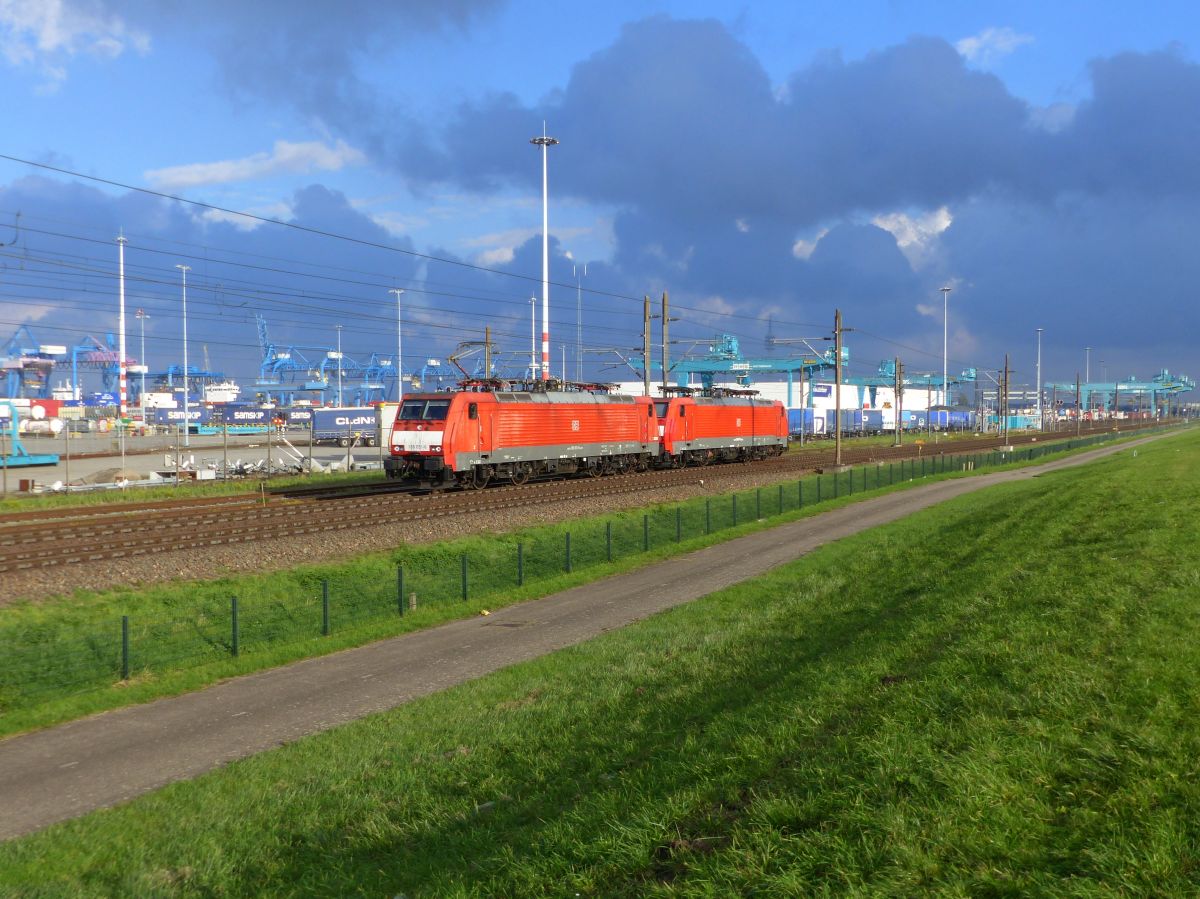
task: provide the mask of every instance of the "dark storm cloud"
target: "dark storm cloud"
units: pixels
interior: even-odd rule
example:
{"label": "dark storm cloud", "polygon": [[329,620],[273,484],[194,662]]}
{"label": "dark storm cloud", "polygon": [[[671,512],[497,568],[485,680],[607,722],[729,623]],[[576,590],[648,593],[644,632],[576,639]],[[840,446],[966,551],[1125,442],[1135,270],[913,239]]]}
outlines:
{"label": "dark storm cloud", "polygon": [[412,177],[455,180],[474,187],[536,176],[522,138],[545,117],[563,145],[554,149],[557,187],[586,199],[684,216],[693,214],[780,218],[794,227],[858,209],[888,208],[908,204],[936,205],[997,181],[1018,178],[1034,134],[1025,127],[1029,111],[993,76],[969,71],[956,51],[942,40],[918,38],[851,63],[830,57],[795,74],[778,97],[760,63],[721,24],[653,18],[625,27],[615,44],[578,64],[564,90],[536,109],[523,108],[508,94],[464,104],[443,135],[442,153],[407,158],[404,171]]}
{"label": "dark storm cloud", "polygon": [[1097,347],[1092,363],[1107,357],[1112,372],[1152,374],[1161,366],[1196,370],[1195,334],[1200,333],[1200,306],[1192,300],[1193,286],[1200,281],[1200,256],[1194,252],[1194,235],[1200,232],[1200,209],[1188,195],[1158,197],[1126,193],[1093,197],[1080,193],[1060,196],[1053,204],[1014,201],[1011,197],[987,193],[963,205],[944,239],[952,268],[969,274],[970,284],[962,314],[994,334],[993,358],[1009,349],[1017,353],[1027,374],[1030,370],[1033,328],[1044,327],[1048,369],[1061,377],[1071,377],[1083,364],[1083,346]]}
{"label": "dark storm cloud", "polygon": [[1094,98],[1080,105],[1072,124],[1055,138],[1046,175],[1053,180],[1043,184],[1044,191],[1071,188],[1089,192],[1128,191],[1161,197],[1200,192],[1200,167],[1196,163],[1200,142],[1200,67],[1171,52],[1142,54],[1127,53],[1093,62],[1090,67]]}
{"label": "dark storm cloud", "polygon": [[[731,328],[749,329],[756,314],[799,322],[826,321],[835,304],[862,327],[931,349],[934,322],[915,307],[935,303],[939,285],[955,282],[953,321],[977,336],[980,353],[995,361],[1010,347],[1031,345],[1032,328],[1047,327],[1047,344],[1128,344],[1128,367],[1200,368],[1188,335],[1200,325],[1190,294],[1200,272],[1187,239],[1200,227],[1200,67],[1176,52],[1124,54],[1091,62],[1092,97],[1044,128],[1045,115],[1011,94],[996,76],[971,70],[943,39],[918,37],[850,61],[831,53],[798,69],[783,85],[774,85],[754,55],[719,22],[652,18],[626,26],[613,44],[578,63],[563,88],[531,106],[503,89],[464,102],[442,127],[414,126],[366,79],[364,62],[396,28],[469,28],[492,4],[464,2],[434,11],[353,4],[330,28],[335,39],[310,40],[321,16],[305,6],[273,32],[269,9],[230,7],[233,44],[220,51],[225,71],[243,92],[311,115],[418,190],[444,182],[482,192],[514,186],[533,192],[541,185],[537,152],[527,144],[545,120],[562,145],[551,149],[552,198],[568,196],[612,210],[615,247],[610,263],[590,267],[590,284],[634,297],[667,289],[682,310],[718,296],[747,318],[728,321]],[[527,298],[540,276],[540,241],[530,241],[502,269],[535,279],[524,283],[439,263],[423,264],[427,279],[461,298],[411,297],[427,316],[481,323],[490,318],[518,345],[527,324]],[[864,223],[877,213],[930,211],[945,205],[954,218],[930,264],[915,273],[889,233]],[[71,200],[111,227],[137,213],[160,222],[164,233],[193,233],[168,206],[127,206],[77,196]],[[333,194],[301,196],[296,213],[328,231],[374,227]],[[791,247],[824,227],[830,228],[807,259],[796,258]],[[551,279],[570,282],[570,261],[555,247]],[[598,329],[609,325],[613,312],[600,300],[586,301]],[[711,329],[716,318],[685,315],[678,331]],[[293,259],[297,253],[292,236],[273,238],[272,251]],[[241,234],[209,225],[204,236],[233,244]],[[555,305],[557,331],[572,317]],[[365,255],[361,264],[379,270],[379,260]]]}

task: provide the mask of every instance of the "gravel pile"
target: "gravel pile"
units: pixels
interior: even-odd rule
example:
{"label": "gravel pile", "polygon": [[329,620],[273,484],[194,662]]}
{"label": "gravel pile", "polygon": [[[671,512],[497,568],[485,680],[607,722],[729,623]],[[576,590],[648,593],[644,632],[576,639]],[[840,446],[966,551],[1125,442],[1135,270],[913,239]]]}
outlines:
{"label": "gravel pile", "polygon": [[0,606],[19,599],[44,599],[78,590],[141,586],[178,580],[207,580],[238,573],[289,569],[299,564],[334,561],[402,545],[434,542],[479,533],[503,533],[525,526],[564,521],[589,516],[779,483],[781,472],[754,472],[748,468],[730,467],[697,469],[693,483],[618,495],[567,500],[544,505],[480,512],[403,523],[384,520],[378,525],[323,533],[319,537],[307,536],[263,539],[253,542],[182,550],[9,573],[5,577],[5,593]]}

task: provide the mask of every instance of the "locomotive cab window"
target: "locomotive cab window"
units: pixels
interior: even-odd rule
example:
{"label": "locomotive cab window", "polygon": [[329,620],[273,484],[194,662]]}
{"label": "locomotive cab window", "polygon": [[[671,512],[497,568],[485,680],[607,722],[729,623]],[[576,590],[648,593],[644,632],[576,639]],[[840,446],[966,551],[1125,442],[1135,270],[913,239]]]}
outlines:
{"label": "locomotive cab window", "polygon": [[403,420],[444,420],[447,416],[450,400],[425,400],[404,401],[398,419]]}
{"label": "locomotive cab window", "polygon": [[655,402],[654,407],[658,418],[666,418],[668,411],[668,402]]}
{"label": "locomotive cab window", "polygon": [[679,408],[679,417],[685,417],[686,409],[686,407],[681,405]]}
{"label": "locomotive cab window", "polygon": [[477,403],[470,403],[468,407],[468,418],[473,420],[478,418],[478,407]]}

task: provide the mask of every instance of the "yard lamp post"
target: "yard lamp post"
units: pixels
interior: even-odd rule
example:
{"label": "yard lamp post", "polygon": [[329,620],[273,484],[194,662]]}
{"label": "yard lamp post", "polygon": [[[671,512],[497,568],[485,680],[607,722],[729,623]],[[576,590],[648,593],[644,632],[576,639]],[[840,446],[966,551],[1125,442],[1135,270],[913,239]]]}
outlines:
{"label": "yard lamp post", "polygon": [[341,338],[343,326],[339,324],[335,326],[337,334],[337,395],[339,408],[343,407],[342,376],[342,345]]}
{"label": "yard lamp post", "polygon": [[1040,327],[1036,329],[1037,333],[1037,364],[1036,368],[1037,388],[1037,395],[1036,408],[1038,420],[1038,428],[1040,432],[1044,427],[1042,398],[1041,379],[1041,348],[1042,334],[1044,329]]}
{"label": "yard lamp post", "polygon": [[943,294],[944,308],[943,327],[943,379],[942,384],[943,392],[943,396],[942,400],[944,405],[949,406],[949,393],[947,380],[948,374],[948,296],[953,288],[949,286],[939,288]]}
{"label": "yard lamp post", "polygon": [[146,377],[147,367],[145,357],[145,319],[150,317],[145,311],[140,308],[136,310],[135,316],[139,322],[141,331],[141,347],[140,352],[141,374],[140,401],[143,426],[144,428],[146,415],[145,410],[145,397]]}
{"label": "yard lamp post", "polygon": [[190,418],[188,354],[187,319],[187,273],[191,267],[185,264],[178,264],[174,266],[182,271],[182,311],[183,333],[183,357],[184,413],[183,426],[184,446],[190,446]]}
{"label": "yard lamp post", "polygon": [[397,387],[397,401],[402,402],[403,385],[402,364],[402,329],[401,306],[401,297],[405,291],[403,289],[393,288],[388,291],[396,296],[397,304],[397,352],[396,365]]}
{"label": "yard lamp post", "polygon": [[544,381],[551,377],[550,366],[548,279],[548,183],[547,172],[548,148],[559,143],[557,139],[545,135],[545,124],[542,136],[531,138],[530,143],[542,148],[543,175],[542,183],[543,191],[543,258],[542,299],[543,303],[542,318],[542,360],[541,376]]}

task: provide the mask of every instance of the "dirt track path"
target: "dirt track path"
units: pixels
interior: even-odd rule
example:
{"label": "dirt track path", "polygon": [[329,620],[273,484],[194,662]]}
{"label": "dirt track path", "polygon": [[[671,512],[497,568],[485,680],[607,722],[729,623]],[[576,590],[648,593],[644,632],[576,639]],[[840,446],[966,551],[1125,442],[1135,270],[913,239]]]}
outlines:
{"label": "dirt track path", "polygon": [[991,485],[1029,479],[1048,471],[1085,463],[1155,438],[1151,437],[1035,467],[938,482],[870,499],[703,549],[668,561],[470,619],[232,680],[194,693],[106,713],[0,742],[0,839],[7,839],[129,799],[174,781],[191,778],[229,762],[319,732],[582,641],[758,575],[803,556],[822,545]]}

